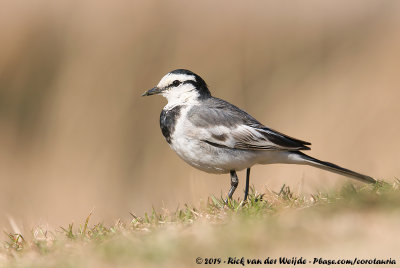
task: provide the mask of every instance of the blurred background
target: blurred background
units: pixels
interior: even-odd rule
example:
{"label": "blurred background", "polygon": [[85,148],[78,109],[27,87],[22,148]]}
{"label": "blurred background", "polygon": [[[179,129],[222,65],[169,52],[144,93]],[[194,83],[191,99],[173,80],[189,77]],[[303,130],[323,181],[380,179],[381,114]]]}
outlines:
{"label": "blurred background", "polygon": [[[378,178],[390,181],[400,174],[399,156],[400,40],[400,6],[397,1],[263,1],[132,1],[39,1],[1,1],[0,9],[0,227],[9,229],[9,218],[26,229],[41,223],[56,227],[73,222],[81,223],[94,208],[93,221],[112,223],[118,218],[129,219],[129,211],[139,215],[154,208],[164,207],[173,210],[187,203],[197,204],[211,195],[225,195],[229,188],[229,175],[210,175],[194,169],[178,158],[165,141],[159,128],[159,115],[166,102],[161,96],[142,98],[141,93],[157,84],[163,75],[176,68],[190,69],[204,78],[214,96],[223,98],[244,109],[266,125],[291,136],[312,142],[311,155]],[[326,191],[346,182],[347,178],[310,167],[279,165],[253,167],[251,183],[261,192],[267,187],[277,192],[284,183],[300,193]],[[234,197],[243,197],[244,172],[239,172],[241,183]]]}

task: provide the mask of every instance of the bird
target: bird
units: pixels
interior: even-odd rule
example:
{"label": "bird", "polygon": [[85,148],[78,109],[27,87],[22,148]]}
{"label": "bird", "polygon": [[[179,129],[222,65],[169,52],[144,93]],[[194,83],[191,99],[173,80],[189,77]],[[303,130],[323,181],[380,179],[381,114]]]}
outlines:
{"label": "bird", "polygon": [[231,199],[239,183],[238,177],[236,172],[246,169],[246,183],[244,193],[244,202],[248,197],[251,167],[257,164],[274,164],[278,163],[308,165],[346,176],[367,183],[376,183],[375,178],[344,168],[332,163],[319,160],[302,152],[310,149],[311,143],[291,137],[266,126],[257,120],[245,111],[226,101],[212,96],[207,84],[200,76],[186,69],[176,69],[166,74],[155,87],[143,93],[142,96],[161,95],[167,99],[167,103],[160,113],[160,125],[161,131],[167,142],[180,158],[190,165],[207,173],[222,174],[230,174],[231,184],[227,196],[226,202]]}

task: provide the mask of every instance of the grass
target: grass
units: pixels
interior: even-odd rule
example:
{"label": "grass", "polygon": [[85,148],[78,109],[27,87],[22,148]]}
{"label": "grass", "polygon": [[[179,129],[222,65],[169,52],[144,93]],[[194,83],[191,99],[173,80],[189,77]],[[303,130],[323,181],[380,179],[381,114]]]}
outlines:
{"label": "grass", "polygon": [[7,267],[178,267],[198,266],[195,259],[201,257],[203,261],[219,262],[228,262],[242,259],[252,261],[283,257],[303,257],[311,261],[315,258],[366,258],[395,259],[400,215],[399,180],[392,184],[382,182],[372,185],[356,187],[351,183],[330,193],[317,193],[307,196],[294,193],[284,184],[279,192],[268,191],[261,194],[252,189],[247,203],[235,198],[225,205],[222,197],[212,197],[196,206],[187,204],[182,208],[172,212],[165,209],[161,211],[154,210],[140,217],[132,213],[132,220],[128,222],[117,221],[113,226],[106,226],[102,223],[90,224],[91,212],[80,226],[70,225],[53,230],[38,226],[33,228],[28,240],[23,235],[5,232],[3,245],[0,249],[0,266]]}

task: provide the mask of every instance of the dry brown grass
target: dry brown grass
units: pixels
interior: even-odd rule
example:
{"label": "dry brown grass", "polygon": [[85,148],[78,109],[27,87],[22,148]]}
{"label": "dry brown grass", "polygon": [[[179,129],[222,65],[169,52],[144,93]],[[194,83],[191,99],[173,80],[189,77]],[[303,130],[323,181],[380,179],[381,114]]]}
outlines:
{"label": "dry brown grass", "polygon": [[253,192],[248,203],[244,204],[235,200],[226,207],[221,199],[213,197],[196,207],[187,205],[176,211],[154,211],[141,217],[132,214],[131,222],[117,221],[114,225],[108,226],[101,223],[91,224],[90,216],[80,225],[72,224],[68,226],[54,229],[41,226],[33,228],[30,238],[9,232],[8,237],[0,251],[0,263],[5,267],[158,267],[185,267],[196,266],[195,258],[221,258],[222,263],[231,258],[260,259],[286,257],[302,257],[308,260],[306,266],[319,267],[308,263],[318,257],[332,260],[345,259],[392,259],[397,260],[398,230],[400,208],[398,182],[392,185],[380,183],[374,186],[354,187],[351,183],[337,191],[328,194],[318,193],[311,196],[301,196],[294,193],[285,185],[278,194],[270,191],[262,195]]}

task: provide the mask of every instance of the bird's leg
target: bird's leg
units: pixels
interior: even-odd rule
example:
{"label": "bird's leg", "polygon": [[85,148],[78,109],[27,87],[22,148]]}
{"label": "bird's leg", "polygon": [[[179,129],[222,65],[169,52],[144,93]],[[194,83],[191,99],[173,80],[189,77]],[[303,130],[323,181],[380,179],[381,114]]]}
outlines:
{"label": "bird's leg", "polygon": [[249,189],[250,171],[250,168],[247,168],[246,177],[245,191],[244,200],[245,201],[247,200]]}
{"label": "bird's leg", "polygon": [[233,170],[230,171],[231,179],[231,187],[228,193],[228,198],[227,197],[226,203],[229,201],[227,200],[232,198],[232,196],[236,189],[239,183],[239,182],[236,172]]}

